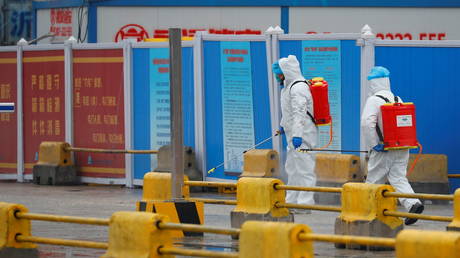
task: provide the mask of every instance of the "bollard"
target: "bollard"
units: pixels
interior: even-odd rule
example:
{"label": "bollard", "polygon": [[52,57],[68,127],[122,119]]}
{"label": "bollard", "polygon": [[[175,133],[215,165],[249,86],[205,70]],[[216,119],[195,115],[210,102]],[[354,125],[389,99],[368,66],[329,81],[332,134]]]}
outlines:
{"label": "bollard", "polygon": [[454,232],[450,232],[419,230],[403,230],[398,235],[396,239],[396,257],[399,258],[413,257],[422,258],[443,258],[447,257],[452,258],[460,258],[460,233]]}
{"label": "bollard", "polygon": [[[343,186],[342,195],[342,211],[339,217],[337,217],[335,224],[335,234],[340,235],[355,235],[364,236],[387,237],[395,237],[398,232],[403,229],[403,222],[400,218],[382,215],[384,210],[392,211],[396,211],[397,207],[397,200],[394,198],[385,198],[382,192],[387,191],[395,192],[391,185],[384,185],[360,183],[348,183]],[[337,248],[359,249],[380,250],[389,250],[388,247],[366,246],[351,244],[335,244]]]}
{"label": "bollard", "polygon": [[447,226],[447,230],[450,231],[460,231],[460,189],[457,189],[454,194],[454,205],[453,203],[454,214],[452,222]]}
{"label": "bollard", "polygon": [[266,178],[259,178],[243,177],[238,180],[237,187],[237,204],[235,208],[231,213],[231,228],[240,228],[243,223],[248,220],[269,221],[276,221],[293,222],[294,218],[287,208],[276,208],[275,203],[285,203],[285,190],[275,190],[275,184],[282,185],[282,181],[278,179]]}
{"label": "bollard", "polygon": [[16,212],[27,212],[27,208],[23,205],[0,202],[0,257],[9,257],[13,258],[18,257],[39,257],[38,252],[35,244],[27,243],[21,243],[16,241],[16,235],[31,236],[31,225],[30,220],[18,219],[14,216]]}
{"label": "bollard", "polygon": [[[136,211],[143,211],[162,214],[168,216],[172,222],[179,223],[202,224],[204,223],[204,206],[202,202],[189,201],[185,200],[172,200],[171,186],[172,182],[171,173],[166,173],[150,172],[144,175],[143,190],[143,196],[141,201],[136,202]],[[177,237],[202,235],[202,233],[189,232],[175,231],[175,236]],[[183,190],[184,198],[189,198],[189,187],[184,185]],[[184,176],[184,180],[188,180],[187,176]]]}
{"label": "bollard", "polygon": [[120,212],[115,212],[110,219],[109,232],[109,242],[107,252],[100,258],[116,258],[139,257],[148,257],[152,258],[159,257],[175,257],[171,255],[161,255],[157,252],[160,247],[172,247],[172,230],[161,230],[156,226],[161,222],[168,222],[168,217],[163,215],[151,213],[139,212],[131,212],[124,211]]}
{"label": "bollard", "polygon": [[[334,187],[342,187],[343,184],[350,182],[364,182],[364,173],[360,169],[360,159],[357,155],[342,154],[317,153],[316,155],[315,172],[317,176],[317,186]],[[315,202],[323,204],[340,204],[341,195],[338,193],[330,194],[332,193],[315,193]]]}
{"label": "bollard", "polygon": [[59,185],[74,184],[76,180],[76,169],[71,158],[70,152],[65,149],[71,146],[67,143],[63,142],[41,142],[39,149],[39,156],[37,164],[33,166],[33,177],[34,183],[42,185]]}
{"label": "bollard", "polygon": [[276,150],[270,149],[254,149],[247,151],[244,155],[244,164],[243,171],[240,177],[260,177],[277,178],[280,176],[279,169],[279,156]]}
{"label": "bollard", "polygon": [[277,222],[270,222],[248,221],[243,224],[240,232],[239,249],[239,258],[246,258],[262,257],[267,258],[275,258],[284,257],[282,258],[298,257],[307,258],[314,257],[312,241],[301,241],[298,236],[301,233],[311,233],[311,229],[307,225],[300,224]]}

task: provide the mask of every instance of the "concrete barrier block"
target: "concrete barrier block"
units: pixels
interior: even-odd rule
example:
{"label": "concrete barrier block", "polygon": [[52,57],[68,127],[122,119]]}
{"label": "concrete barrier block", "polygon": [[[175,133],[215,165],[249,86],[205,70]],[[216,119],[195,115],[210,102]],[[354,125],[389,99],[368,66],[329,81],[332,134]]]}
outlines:
{"label": "concrete barrier block", "polygon": [[249,221],[243,224],[241,229],[239,245],[239,257],[244,258],[264,257],[265,258],[280,258],[278,257],[293,258],[302,257],[307,258],[314,257],[313,244],[311,241],[300,241],[298,237],[299,233],[310,233],[311,229],[307,226],[302,224],[269,222]]}
{"label": "concrete barrier block", "polygon": [[317,176],[317,180],[323,182],[341,183],[354,182],[364,182],[364,174],[360,170],[360,159],[357,155],[341,154],[335,154],[317,153],[316,156],[316,161],[315,172]]}
{"label": "concrete barrier block", "polygon": [[279,167],[279,156],[276,150],[270,149],[253,149],[248,151],[244,155],[244,166],[243,171],[241,175],[243,177],[262,177],[277,178],[280,176]]}
{"label": "concrete barrier block", "polygon": [[172,237],[171,232],[174,230],[161,230],[156,227],[159,222],[168,222],[169,220],[166,216],[154,213],[136,212],[131,212],[123,211],[114,213],[110,219],[109,232],[109,243],[107,251],[101,258],[115,258],[138,257],[149,257],[153,258],[158,257],[175,257],[171,255],[162,255],[157,252],[160,247],[172,247]]}
{"label": "concrete barrier block", "polygon": [[30,243],[16,242],[16,235],[31,236],[31,224],[30,220],[20,219],[15,218],[15,212],[26,212],[28,211],[26,207],[22,205],[18,204],[13,204],[2,202],[0,202],[0,257],[39,257],[37,247],[35,244]]}
{"label": "concrete barrier block", "polygon": [[422,258],[443,258],[447,257],[456,258],[460,258],[460,233],[436,231],[418,230],[402,230],[396,238],[396,257],[399,258],[413,257]]}
{"label": "concrete barrier block", "polygon": [[245,221],[250,220],[277,221],[293,221],[293,216],[288,209],[275,207],[275,203],[285,203],[285,190],[275,190],[274,186],[277,184],[282,185],[282,181],[278,179],[268,178],[259,178],[243,177],[238,180],[237,187],[237,204],[235,208],[231,213],[231,226],[234,228],[239,228]]}
{"label": "concrete barrier block", "polygon": [[[197,167],[196,159],[195,154],[192,148],[184,145],[184,174],[187,175],[190,180],[197,181],[203,181],[203,176],[202,172]],[[157,168],[154,169],[155,172],[167,172],[172,173],[172,156],[173,158],[171,147],[170,145],[166,145],[159,148],[157,156],[158,162]]]}
{"label": "concrete barrier block", "polygon": [[447,230],[450,231],[459,231],[460,233],[460,189],[457,189],[454,194],[453,215],[453,221],[447,226]]}
{"label": "concrete barrier block", "polygon": [[[149,172],[144,175],[143,186],[143,190],[142,201],[159,201],[172,200],[171,184],[172,186],[172,177],[170,173]],[[189,187],[186,185],[184,185],[182,190],[184,198],[188,198],[190,195]],[[184,176],[184,180],[188,180],[188,176]]]}
{"label": "concrete barrier block", "polygon": [[[386,198],[382,195],[384,191],[394,191],[393,187],[388,185],[383,185],[359,183],[348,183],[343,186],[342,195],[342,211],[340,215],[336,220],[335,225],[335,234],[342,235],[374,236],[377,237],[395,237],[399,231],[403,229],[403,222],[400,218],[382,215],[384,210],[393,211],[397,211],[397,203],[395,198]],[[359,249],[382,250],[388,250],[388,247],[364,246],[353,244],[336,244],[337,248]]]}

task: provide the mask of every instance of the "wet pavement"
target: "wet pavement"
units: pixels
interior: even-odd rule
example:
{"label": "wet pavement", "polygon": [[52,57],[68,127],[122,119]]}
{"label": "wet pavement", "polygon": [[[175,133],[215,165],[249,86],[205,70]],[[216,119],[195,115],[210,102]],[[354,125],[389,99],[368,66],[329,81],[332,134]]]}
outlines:
{"label": "wet pavement", "polygon": [[[103,218],[109,218],[114,211],[134,211],[136,201],[140,200],[142,195],[142,189],[131,189],[118,186],[97,186],[93,185],[65,186],[45,186],[26,183],[7,182],[3,181],[0,184],[0,201],[4,202],[24,204],[33,213]],[[108,237],[107,227],[36,221],[32,221],[32,235],[43,237],[84,240],[106,242]],[[238,244],[236,240],[232,240],[229,236],[209,234],[203,236],[176,240],[178,246],[197,249],[203,249],[215,251],[232,251],[237,252]],[[333,244],[316,242],[314,246],[315,257],[394,257],[394,251],[372,251],[335,249]],[[296,223],[306,223],[315,233],[334,234],[334,221],[339,213],[331,212],[313,211],[312,214],[295,214]],[[45,245],[39,244],[40,257],[66,258],[75,257],[98,257],[103,254],[103,250]],[[206,204],[205,209],[205,225],[230,228],[230,213],[234,206]],[[441,205],[433,205],[426,202],[424,214],[448,216],[452,216],[452,203]],[[429,230],[440,230],[444,232],[447,222],[419,221],[415,224],[405,228]],[[218,195],[214,193],[192,193],[192,197],[211,198],[235,198],[234,194]]]}

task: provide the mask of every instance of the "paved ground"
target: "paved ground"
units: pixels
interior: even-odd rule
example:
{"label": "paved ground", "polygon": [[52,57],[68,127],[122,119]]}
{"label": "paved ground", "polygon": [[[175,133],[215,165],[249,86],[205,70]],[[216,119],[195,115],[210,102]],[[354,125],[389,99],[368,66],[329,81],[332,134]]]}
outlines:
{"label": "paved ground", "polygon": [[[5,202],[24,204],[30,212],[52,214],[104,218],[108,218],[113,212],[125,210],[131,211],[135,210],[135,202],[141,199],[142,189],[129,189],[117,186],[40,186],[29,183],[0,182],[0,201]],[[35,221],[32,224],[32,234],[36,236],[97,241],[107,241],[107,227],[78,225],[62,223],[54,223]],[[334,233],[334,222],[338,213],[314,211],[309,215],[295,215],[296,222],[309,225],[315,233]],[[389,251],[383,252],[377,252],[335,249],[332,244],[324,243],[315,243],[315,257],[394,257],[394,252]],[[202,238],[184,239],[177,240],[193,247],[205,246],[207,250],[237,251],[237,243],[226,236],[206,235]],[[41,257],[98,257],[105,251],[88,249],[41,245],[39,249]],[[234,206],[218,205],[205,205],[205,224],[222,227],[230,227],[230,212]],[[427,204],[425,214],[452,216],[452,204],[444,205],[433,205]],[[445,230],[446,222],[419,221],[415,225],[410,227],[416,229]],[[200,193],[191,195],[211,198],[216,197],[214,193]],[[235,198],[231,194],[219,198]]]}

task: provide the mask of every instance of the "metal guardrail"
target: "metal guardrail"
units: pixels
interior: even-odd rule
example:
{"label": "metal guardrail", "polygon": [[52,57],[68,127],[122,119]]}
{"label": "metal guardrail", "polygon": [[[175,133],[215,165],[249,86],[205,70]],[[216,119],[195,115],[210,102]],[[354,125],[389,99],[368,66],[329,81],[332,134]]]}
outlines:
{"label": "metal guardrail", "polygon": [[172,255],[193,256],[206,257],[227,258],[235,258],[239,257],[239,254],[235,252],[216,252],[199,250],[195,250],[183,249],[171,247],[159,247],[158,252],[162,255]]}
{"label": "metal guardrail", "polygon": [[383,215],[387,216],[400,217],[411,218],[425,220],[439,221],[448,222],[452,222],[453,218],[454,217],[442,216],[426,215],[413,213],[401,212],[391,211],[385,210],[384,212],[383,210]]}
{"label": "metal guardrail", "polygon": [[317,210],[324,211],[337,212],[341,212],[341,207],[330,206],[316,205],[306,205],[287,203],[275,203],[274,207],[275,206],[277,208],[289,208],[304,209]]}
{"label": "metal guardrail", "polygon": [[383,196],[386,197],[406,198],[426,199],[437,200],[448,200],[452,201],[454,200],[454,196],[452,195],[432,194],[425,194],[413,193],[415,194],[405,193],[393,192],[385,191],[384,193],[383,191]]}
{"label": "metal guardrail", "polygon": [[28,213],[20,212],[16,212],[15,217],[19,219],[24,219],[35,220],[55,222],[70,223],[82,224],[93,225],[108,226],[109,224],[109,219],[87,218],[82,217],[62,216],[43,214]]}
{"label": "metal guardrail", "polygon": [[355,236],[347,235],[332,235],[328,234],[300,233],[298,236],[299,240],[304,241],[316,241],[336,243],[349,244],[369,245],[380,246],[394,247],[396,243],[396,240],[392,238],[370,237]]}
{"label": "metal guardrail", "polygon": [[86,148],[68,147],[64,150],[71,152],[86,152],[105,153],[124,154],[158,154],[159,150],[128,150],[110,149],[106,149]]}
{"label": "metal guardrail", "polygon": [[108,247],[108,243],[100,242],[87,241],[77,240],[71,240],[52,238],[46,238],[42,237],[30,236],[17,235],[16,237],[16,241],[21,242],[37,243],[53,245],[59,245],[75,247],[91,248],[102,249],[107,249]]}
{"label": "metal guardrail", "polygon": [[306,187],[296,186],[282,185],[278,185],[278,184],[274,186],[276,190],[283,190],[302,191],[306,191],[321,192],[340,193],[342,192],[342,188],[334,187]]}
{"label": "metal guardrail", "polygon": [[218,234],[229,235],[238,236],[240,233],[240,229],[232,228],[229,229],[225,228],[212,227],[202,226],[194,224],[190,224],[170,223],[166,223],[162,222],[156,226],[160,229],[181,230],[188,232],[196,232],[209,233]]}

